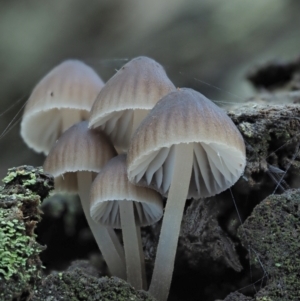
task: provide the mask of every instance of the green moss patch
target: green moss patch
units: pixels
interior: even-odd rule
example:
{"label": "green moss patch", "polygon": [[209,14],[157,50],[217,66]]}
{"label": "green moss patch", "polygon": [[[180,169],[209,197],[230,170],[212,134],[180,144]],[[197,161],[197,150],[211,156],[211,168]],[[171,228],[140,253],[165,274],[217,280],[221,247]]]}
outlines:
{"label": "green moss patch", "polygon": [[37,290],[32,299],[32,301],[40,301],[44,300],[51,301],[61,300],[76,301],[145,301],[155,301],[153,297],[149,296],[146,292],[134,290],[127,282],[115,277],[108,278],[108,277],[97,278],[87,274],[82,269],[77,268],[60,273],[50,274],[43,282],[43,285]]}
{"label": "green moss patch", "polygon": [[251,215],[239,229],[238,233],[244,246],[250,245],[255,252],[251,252],[251,259],[252,263],[259,266],[261,262],[265,270],[268,274],[268,279],[267,286],[258,292],[255,300],[264,301],[277,301],[300,300],[300,190],[289,190],[281,195],[272,195],[267,198],[256,207]]}

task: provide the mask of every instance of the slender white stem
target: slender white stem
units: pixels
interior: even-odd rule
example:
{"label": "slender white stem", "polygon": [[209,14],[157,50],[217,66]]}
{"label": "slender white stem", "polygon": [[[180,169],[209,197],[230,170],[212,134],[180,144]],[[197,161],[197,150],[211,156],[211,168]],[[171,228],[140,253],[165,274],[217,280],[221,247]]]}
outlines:
{"label": "slender white stem", "polygon": [[179,144],[175,146],[175,155],[173,175],[166,205],[157,251],[152,279],[149,291],[150,294],[160,301],[166,301],[169,293],[172,277],[176,252],[180,230],[181,223],[186,199],[188,194],[193,163],[193,143],[188,144]]}
{"label": "slender white stem", "polygon": [[121,223],[124,245],[126,262],[127,272],[127,280],[136,290],[140,290],[143,288],[142,277],[142,265],[141,258],[138,235],[137,227],[135,221],[134,210],[133,205],[133,201],[119,201]]}
{"label": "slender white stem", "polygon": [[112,228],[103,226],[97,223],[91,218],[90,213],[90,201],[89,194],[92,181],[92,173],[90,172],[82,171],[77,173],[78,189],[81,202],[83,210],[87,220],[89,226],[107,265],[111,274],[120,278],[126,279],[126,275],[125,258],[123,248],[116,235]]}
{"label": "slender white stem", "polygon": [[[115,231],[112,227],[107,226],[105,227],[107,230],[108,234],[110,237],[115,247],[119,257],[123,259],[122,260],[124,266],[125,274],[123,275],[126,275],[126,270],[125,255],[124,248],[119,239]],[[97,225],[99,225],[98,222]],[[121,279],[126,279],[124,278],[123,278]]]}
{"label": "slender white stem", "polygon": [[143,289],[146,290],[147,290],[147,281],[145,265],[145,258],[143,250],[141,235],[141,231],[140,227],[137,226],[137,233],[138,243],[140,255],[141,264],[142,274],[142,279]]}

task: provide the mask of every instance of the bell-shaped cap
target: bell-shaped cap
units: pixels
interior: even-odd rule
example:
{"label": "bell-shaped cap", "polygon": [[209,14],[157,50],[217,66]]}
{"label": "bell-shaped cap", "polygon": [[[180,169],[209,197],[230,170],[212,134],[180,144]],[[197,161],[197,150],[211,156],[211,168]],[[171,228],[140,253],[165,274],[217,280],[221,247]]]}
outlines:
{"label": "bell-shaped cap", "polygon": [[44,163],[44,170],[54,176],[55,186],[55,190],[74,193],[78,192],[77,176],[75,172],[82,171],[88,171],[98,173],[105,164],[112,158],[117,155],[116,151],[106,135],[99,131],[88,129],[88,121],[84,121],[74,125],[63,133],[49,153]]}
{"label": "bell-shaped cap", "polygon": [[153,224],[161,218],[163,214],[163,209],[162,198],[160,194],[153,190],[148,188],[135,186],[128,181],[126,169],[126,155],[122,154],[110,160],[102,169],[93,182],[91,190],[91,208],[90,213],[92,218],[97,222],[103,225],[110,226],[117,228],[121,228],[119,202],[133,201],[135,214],[136,224],[138,226],[145,226]]}
{"label": "bell-shaped cap", "polygon": [[87,120],[89,113],[93,103],[104,84],[94,70],[82,62],[75,60],[67,60],[57,66],[46,75],[36,86],[30,96],[26,105],[21,125],[21,135],[28,146],[32,148],[37,152],[43,152],[47,154],[62,132],[73,124],[83,120]]}
{"label": "bell-shaped cap", "polygon": [[140,123],[157,102],[157,101],[170,92],[176,89],[174,85],[167,76],[162,66],[152,59],[145,57],[138,57],[125,64],[106,84],[99,94],[92,108],[89,121],[89,128],[101,128],[110,138],[116,148],[126,152],[131,136],[134,132]]}
{"label": "bell-shaped cap", "polygon": [[169,94],[161,99],[151,111],[139,127],[132,138],[127,160],[128,172],[129,179],[132,183],[153,188],[164,195],[168,194],[173,174],[175,146],[182,143],[192,144],[193,149],[193,167],[188,196],[196,198],[213,196],[232,186],[239,178],[244,170],[246,162],[244,141],[236,126],[223,110],[201,94],[191,89],[183,88]]}

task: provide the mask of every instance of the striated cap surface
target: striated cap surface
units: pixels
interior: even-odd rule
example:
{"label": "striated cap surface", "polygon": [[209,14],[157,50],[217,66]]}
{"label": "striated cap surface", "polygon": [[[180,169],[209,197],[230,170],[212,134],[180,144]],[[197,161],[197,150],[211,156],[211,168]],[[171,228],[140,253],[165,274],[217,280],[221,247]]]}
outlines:
{"label": "striated cap surface", "polygon": [[67,60],[54,68],[38,83],[31,94],[25,107],[23,118],[21,124],[21,135],[28,146],[39,152],[43,152],[47,154],[49,150],[63,131],[64,118],[72,121],[71,125],[82,120],[86,120],[93,103],[104,84],[94,70],[82,62],[75,60]]}
{"label": "striated cap surface", "polygon": [[140,122],[160,99],[165,95],[176,89],[174,85],[167,76],[162,66],[152,59],[145,57],[139,57],[132,60],[123,66],[106,84],[99,94],[91,110],[89,125],[90,128],[101,128],[110,138],[115,146],[120,149],[127,150],[131,136]]}
{"label": "striated cap surface", "polygon": [[91,217],[96,221],[104,225],[111,226],[115,228],[121,228],[119,202],[133,201],[136,221],[137,226],[145,226],[153,224],[161,218],[163,214],[163,210],[162,197],[155,191],[148,188],[135,186],[128,181],[126,169],[126,155],[120,155],[110,160],[100,172],[95,179],[92,185],[91,192]]}
{"label": "striated cap surface", "polygon": [[55,189],[59,191],[78,192],[76,171],[88,171],[98,173],[105,164],[113,157],[117,155],[115,149],[105,134],[101,132],[89,129],[87,120],[74,125],[66,131],[61,136],[49,153],[44,163],[44,170],[54,176],[55,184]]}
{"label": "striated cap surface", "polygon": [[127,160],[128,176],[130,181],[139,185],[152,187],[166,196],[171,183],[174,161],[174,151],[177,144],[183,143],[192,144],[194,154],[192,175],[188,197],[198,198],[212,196],[225,190],[234,184],[242,174],[246,163],[244,142],[240,133],[232,121],[223,110],[201,94],[191,89],[183,88],[164,96],[151,111],[139,127],[132,138]]}

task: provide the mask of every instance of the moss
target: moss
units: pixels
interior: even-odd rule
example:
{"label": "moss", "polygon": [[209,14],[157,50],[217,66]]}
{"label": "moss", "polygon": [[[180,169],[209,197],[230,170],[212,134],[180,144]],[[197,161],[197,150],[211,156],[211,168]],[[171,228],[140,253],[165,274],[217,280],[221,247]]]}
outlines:
{"label": "moss", "polygon": [[222,301],[253,301],[253,299],[251,297],[245,296],[242,294],[236,291],[236,292],[230,294]]}
{"label": "moss", "polygon": [[290,170],[286,177],[287,183],[290,187],[299,187],[293,183],[294,176],[290,177],[291,174],[300,175],[299,160],[290,160],[297,152],[300,139],[299,133],[300,129],[300,119],[294,116],[299,116],[300,110],[299,105],[290,104],[288,105],[278,105],[272,104],[276,98],[274,94],[266,104],[262,103],[259,95],[250,101],[242,106],[233,107],[227,114],[237,126],[245,140],[247,157],[247,165],[244,173],[244,177],[248,182],[247,184],[249,191],[259,190],[264,193],[261,189],[265,185],[269,186],[269,176],[264,177],[269,171],[269,164],[283,170]]}
{"label": "moss", "polygon": [[258,301],[273,301],[273,299],[269,297],[264,297],[266,296],[262,297],[259,297],[254,300]]}
{"label": "moss", "polygon": [[271,195],[255,207],[254,211],[239,230],[238,233],[244,245],[246,246],[250,245],[253,250],[251,260],[253,264],[260,265],[259,260],[262,264],[268,276],[268,282],[266,287],[257,293],[255,301],[271,301],[300,300],[300,202],[300,190],[289,190],[281,195]]}
{"label": "moss", "polygon": [[115,277],[108,278],[108,277],[97,278],[85,273],[82,269],[77,268],[60,273],[50,274],[43,282],[43,284],[35,293],[31,301],[40,301],[44,300],[51,301],[59,300],[78,301],[125,301],[156,301],[144,291],[135,291],[127,282]]}
{"label": "moss", "polygon": [[[4,185],[0,190],[0,300],[10,301],[11,300],[26,300],[34,288],[40,281],[41,277],[42,265],[38,255],[44,248],[36,242],[36,236],[34,233],[35,226],[40,220],[41,213],[39,206],[45,195],[47,195],[53,181],[51,177],[42,173],[40,169],[33,168],[33,167],[24,166],[22,167],[10,169],[7,176],[3,180]],[[45,190],[40,189],[41,184],[45,179],[48,183],[49,189]]]}

